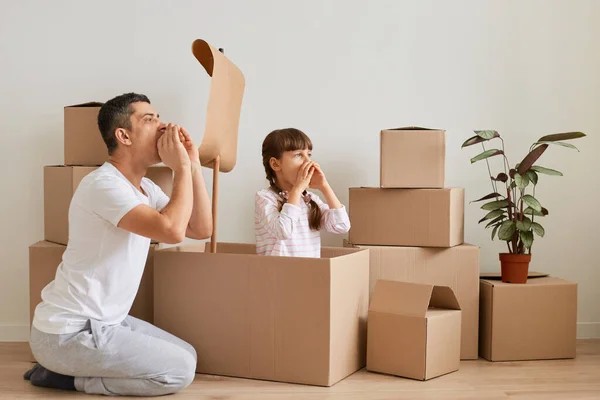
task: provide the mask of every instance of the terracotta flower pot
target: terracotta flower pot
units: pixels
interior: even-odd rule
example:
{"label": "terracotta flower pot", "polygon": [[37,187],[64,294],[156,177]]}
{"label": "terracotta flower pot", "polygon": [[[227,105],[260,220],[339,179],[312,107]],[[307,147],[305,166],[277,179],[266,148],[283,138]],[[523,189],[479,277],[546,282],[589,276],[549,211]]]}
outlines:
{"label": "terracotta flower pot", "polygon": [[500,253],[499,258],[501,262],[501,278],[503,282],[512,283],[526,283],[529,269],[529,264],[531,260],[531,254],[520,254]]}

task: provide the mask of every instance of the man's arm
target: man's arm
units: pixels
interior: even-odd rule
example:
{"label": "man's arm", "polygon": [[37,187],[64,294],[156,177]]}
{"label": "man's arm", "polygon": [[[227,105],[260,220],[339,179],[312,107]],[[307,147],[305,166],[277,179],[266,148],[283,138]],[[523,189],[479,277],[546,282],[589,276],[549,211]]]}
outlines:
{"label": "man's arm", "polygon": [[209,198],[202,172],[202,168],[200,162],[192,162],[191,169],[193,192],[193,205],[191,214],[185,236],[189,238],[198,239],[205,239],[211,236],[213,227],[210,198]]}
{"label": "man's arm", "polygon": [[191,163],[184,147],[179,138],[179,127],[169,125],[166,132],[161,137],[158,144],[159,154],[164,163],[174,171],[174,178],[172,194],[169,202],[160,212],[144,204],[136,206],[121,218],[117,226],[130,232],[154,239],[160,242],[171,244],[183,242],[192,211],[193,203]]}

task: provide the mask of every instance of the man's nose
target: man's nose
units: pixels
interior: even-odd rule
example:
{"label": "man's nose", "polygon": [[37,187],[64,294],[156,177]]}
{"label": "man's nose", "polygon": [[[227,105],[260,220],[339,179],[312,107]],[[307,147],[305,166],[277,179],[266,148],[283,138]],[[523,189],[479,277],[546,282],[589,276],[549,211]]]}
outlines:
{"label": "man's nose", "polygon": [[164,132],[165,130],[167,125],[163,122],[160,122],[159,120],[159,131]]}

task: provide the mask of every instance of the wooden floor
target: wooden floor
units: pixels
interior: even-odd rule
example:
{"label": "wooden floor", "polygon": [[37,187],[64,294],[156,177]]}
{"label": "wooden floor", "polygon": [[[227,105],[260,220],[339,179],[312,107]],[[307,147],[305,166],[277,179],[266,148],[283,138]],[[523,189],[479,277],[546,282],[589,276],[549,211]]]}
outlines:
{"label": "wooden floor", "polygon": [[[571,360],[496,363],[491,363],[483,360],[462,362],[458,372],[424,382],[410,380],[360,371],[330,388],[317,387],[199,375],[191,386],[182,392],[167,398],[182,399],[235,399],[252,400],[297,399],[315,400],[320,399],[371,399],[375,400],[412,399],[600,399],[600,340],[578,340],[577,359]],[[47,390],[34,387],[22,379],[22,373],[32,366],[28,360],[27,343],[0,343],[0,400],[27,399],[89,398],[90,396],[81,393]]]}

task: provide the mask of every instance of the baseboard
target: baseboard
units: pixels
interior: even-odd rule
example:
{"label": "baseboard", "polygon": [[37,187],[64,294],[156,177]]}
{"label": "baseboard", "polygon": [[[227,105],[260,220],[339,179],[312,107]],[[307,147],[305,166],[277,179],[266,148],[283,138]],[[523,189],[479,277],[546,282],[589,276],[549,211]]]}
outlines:
{"label": "baseboard", "polygon": [[0,342],[26,342],[29,340],[30,330],[28,325],[0,325]]}
{"label": "baseboard", "polygon": [[[30,328],[26,325],[0,325],[0,342],[25,342],[29,340]],[[589,323],[579,322],[577,325],[577,339],[600,339],[600,322],[595,322]]]}
{"label": "baseboard", "polygon": [[586,323],[581,322],[577,324],[577,339],[600,339],[600,322],[596,322]]}

